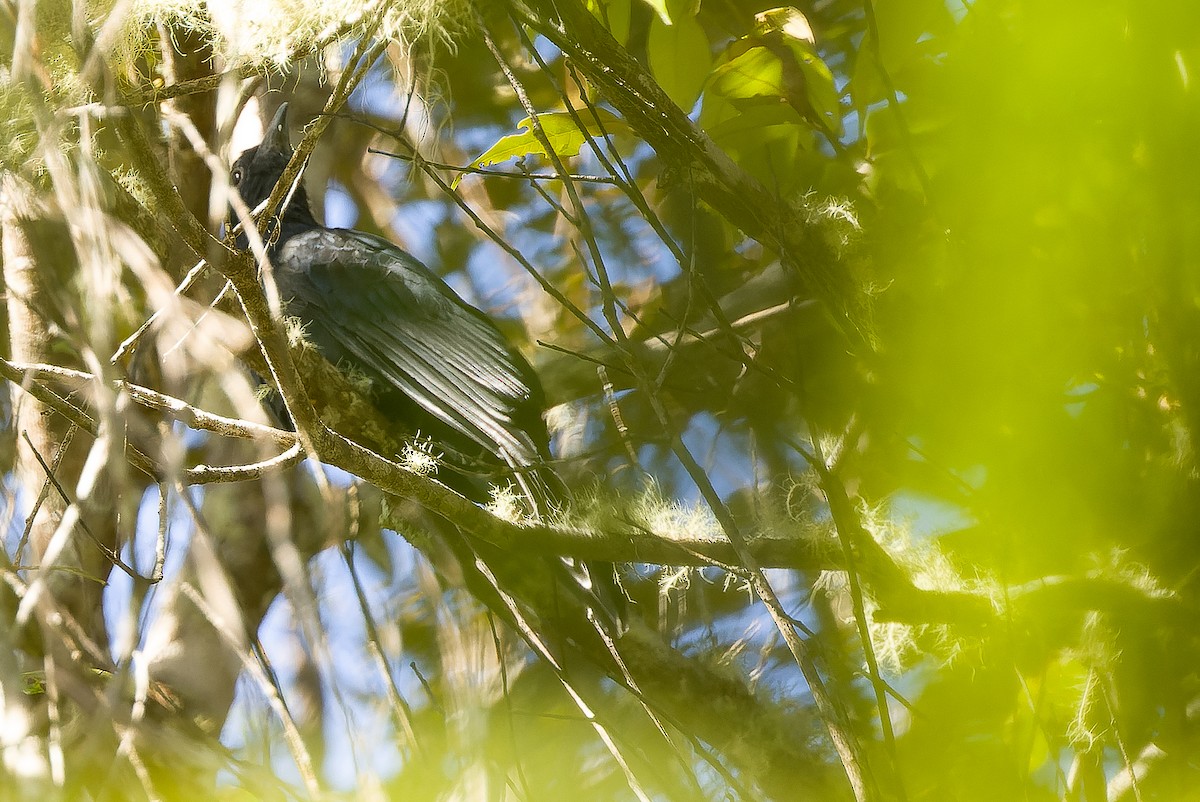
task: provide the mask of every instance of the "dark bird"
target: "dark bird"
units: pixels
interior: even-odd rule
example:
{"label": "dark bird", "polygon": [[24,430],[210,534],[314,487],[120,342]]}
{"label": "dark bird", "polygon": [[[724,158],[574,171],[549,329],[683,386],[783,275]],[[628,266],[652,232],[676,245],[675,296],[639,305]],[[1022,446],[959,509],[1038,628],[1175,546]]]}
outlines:
{"label": "dark bird", "polygon": [[[331,364],[370,381],[374,406],[406,432],[429,438],[441,454],[439,479],[475,502],[488,502],[494,486],[514,480],[533,512],[542,517],[562,501],[563,483],[546,462],[550,458],[542,387],[532,367],[484,314],[466,303],[417,259],[386,240],[355,230],[326,228],[315,221],[302,183],[278,216],[278,236],[267,247],[285,314],[301,321],[306,338]],[[286,103],[276,112],[261,144],[245,151],[234,163],[230,178],[251,211],[269,196],[291,157]],[[247,247],[243,234],[238,245]]]}
{"label": "dark bird", "polygon": [[[370,381],[373,403],[391,420],[437,445],[447,471],[441,480],[475,501],[488,502],[491,487],[512,477],[535,512],[543,516],[561,497],[561,482],[545,463],[549,456],[542,387],[533,369],[486,315],[465,302],[414,257],[384,239],[354,230],[325,228],[314,220],[303,185],[298,185],[280,218],[278,235],[268,250],[285,313],[299,320],[307,338],[329,362]],[[268,198],[291,156],[284,103],[278,110],[261,144],[242,153],[232,166],[232,182],[250,210]]]}

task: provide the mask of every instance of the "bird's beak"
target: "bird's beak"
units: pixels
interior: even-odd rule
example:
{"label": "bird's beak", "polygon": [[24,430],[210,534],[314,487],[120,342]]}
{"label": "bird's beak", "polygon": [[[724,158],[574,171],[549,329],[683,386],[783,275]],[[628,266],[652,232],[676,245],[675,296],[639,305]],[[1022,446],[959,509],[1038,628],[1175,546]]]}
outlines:
{"label": "bird's beak", "polygon": [[287,126],[287,119],[288,103],[284,102],[278,109],[265,132],[260,148],[261,150],[279,152],[290,156],[292,152]]}

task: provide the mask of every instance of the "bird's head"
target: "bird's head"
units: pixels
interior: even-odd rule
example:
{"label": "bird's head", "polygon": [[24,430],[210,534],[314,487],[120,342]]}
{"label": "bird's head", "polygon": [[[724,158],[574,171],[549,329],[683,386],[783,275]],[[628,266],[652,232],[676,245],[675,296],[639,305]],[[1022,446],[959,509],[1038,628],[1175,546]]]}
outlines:
{"label": "bird's head", "polygon": [[[260,144],[245,151],[234,161],[231,170],[231,183],[251,211],[268,198],[285,169],[293,153],[287,128],[288,103],[282,103],[271,121]],[[305,190],[301,182],[282,214],[282,230],[276,246],[293,235],[317,226],[310,209]],[[249,247],[244,234],[237,237],[238,247]],[[239,218],[231,208],[231,220],[236,224]]]}

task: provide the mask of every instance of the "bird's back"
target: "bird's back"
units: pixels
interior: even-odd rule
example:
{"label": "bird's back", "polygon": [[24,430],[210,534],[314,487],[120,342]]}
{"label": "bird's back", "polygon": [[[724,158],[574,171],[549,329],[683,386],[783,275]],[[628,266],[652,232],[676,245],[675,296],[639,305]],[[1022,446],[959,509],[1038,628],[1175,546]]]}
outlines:
{"label": "bird's back", "polygon": [[446,284],[412,256],[383,239],[352,230],[315,228],[288,238],[277,250],[273,263],[286,314],[299,320],[308,339],[327,359],[370,381],[376,405],[397,423],[432,440],[444,453],[444,462],[457,477],[443,477],[453,486],[477,500],[509,473],[541,512],[557,494],[557,479],[543,466],[549,455],[540,383],[531,367],[487,317],[461,300]]}

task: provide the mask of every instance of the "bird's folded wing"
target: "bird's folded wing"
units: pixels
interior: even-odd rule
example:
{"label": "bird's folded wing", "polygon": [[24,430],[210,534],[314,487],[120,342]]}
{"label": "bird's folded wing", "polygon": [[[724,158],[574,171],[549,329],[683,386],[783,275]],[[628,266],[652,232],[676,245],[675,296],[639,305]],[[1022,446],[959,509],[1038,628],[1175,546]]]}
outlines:
{"label": "bird's folded wing", "polygon": [[322,324],[367,374],[375,374],[414,400],[426,411],[516,467],[535,463],[539,452],[518,421],[522,408],[530,404],[534,385],[528,364],[511,348],[489,319],[467,305],[415,259],[386,241],[356,232],[326,230],[306,269],[314,294],[304,300],[308,307],[323,307]]}

